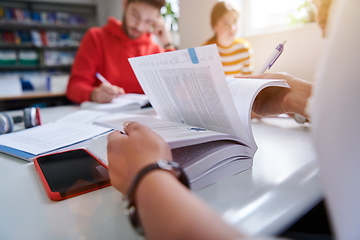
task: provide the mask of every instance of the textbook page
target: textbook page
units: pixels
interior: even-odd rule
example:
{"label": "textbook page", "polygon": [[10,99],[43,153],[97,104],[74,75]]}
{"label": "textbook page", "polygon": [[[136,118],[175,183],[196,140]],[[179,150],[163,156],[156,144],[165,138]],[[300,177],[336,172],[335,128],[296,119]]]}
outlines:
{"label": "textbook page", "polygon": [[138,80],[156,112],[162,119],[170,121],[189,125],[237,136],[241,141],[247,144],[249,143],[249,138],[244,125],[239,117],[228,87],[221,63],[219,54],[216,45],[205,46],[133,58],[129,60]]}
{"label": "textbook page", "polygon": [[109,114],[109,113],[101,111],[89,110],[81,110],[74,112],[63,117],[55,121],[58,122],[64,122],[72,124],[74,123],[79,124],[91,124],[97,119],[104,116]]}
{"label": "textbook page", "polygon": [[253,137],[250,119],[252,108],[253,103],[256,97],[261,90],[267,87],[289,87],[285,79],[259,79],[237,78],[227,78],[228,85],[240,118],[246,127],[247,132],[248,136],[252,143],[252,147],[256,145],[255,141]]}
{"label": "textbook page", "polygon": [[90,140],[88,144],[85,148],[90,152],[97,158],[103,162],[106,166],[108,166],[107,147],[107,138],[109,133],[107,133],[100,136],[94,138]]}
{"label": "textbook page", "polygon": [[153,117],[149,116],[130,114],[120,114],[112,114],[99,119],[94,122],[95,125],[111,128],[122,131],[123,129],[123,123],[127,121],[135,121],[148,127],[158,134],[169,144],[170,148],[177,148],[210,141],[225,140],[231,140],[243,144],[236,136],[230,135],[201,128],[179,123],[167,121]]}

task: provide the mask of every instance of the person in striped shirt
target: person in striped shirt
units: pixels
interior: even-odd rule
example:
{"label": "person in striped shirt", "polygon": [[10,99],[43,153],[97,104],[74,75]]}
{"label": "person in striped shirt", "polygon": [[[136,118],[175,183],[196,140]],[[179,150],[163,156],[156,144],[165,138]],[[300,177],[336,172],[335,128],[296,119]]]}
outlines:
{"label": "person in striped shirt", "polygon": [[235,35],[237,31],[237,21],[239,17],[239,12],[235,9],[226,1],[217,2],[214,6],[211,13],[211,25],[214,32],[214,36],[208,40],[202,45],[217,44],[218,49],[226,76],[243,75],[250,75],[253,70],[253,50],[251,44],[245,39],[236,38]]}

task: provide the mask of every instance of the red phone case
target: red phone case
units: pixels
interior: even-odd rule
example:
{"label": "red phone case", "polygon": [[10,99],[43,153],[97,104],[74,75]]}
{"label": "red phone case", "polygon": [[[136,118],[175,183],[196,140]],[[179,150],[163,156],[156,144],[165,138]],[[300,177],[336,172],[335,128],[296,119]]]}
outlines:
{"label": "red phone case", "polygon": [[[52,191],[49,185],[47,180],[44,175],[42,170],[38,162],[38,158],[46,156],[51,155],[78,150],[80,149],[73,149],[71,150],[48,154],[36,157],[34,160],[34,164],[35,168],[38,173],[41,180],[48,196],[51,200],[56,201],[58,201],[66,199],[80,195],[89,192],[106,187],[110,186],[111,184],[110,183],[102,186],[95,187],[91,189],[80,192],[75,194],[69,195],[65,197],[62,197],[59,192],[56,192]],[[84,150],[95,159],[102,165],[107,169],[108,167],[101,161],[88,151],[85,149],[81,149]]]}

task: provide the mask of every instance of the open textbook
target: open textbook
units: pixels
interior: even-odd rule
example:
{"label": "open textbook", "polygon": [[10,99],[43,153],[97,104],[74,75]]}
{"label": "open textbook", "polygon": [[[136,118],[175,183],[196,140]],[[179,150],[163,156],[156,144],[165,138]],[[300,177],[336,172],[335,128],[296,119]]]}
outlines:
{"label": "open textbook", "polygon": [[81,103],[80,108],[83,109],[102,111],[111,112],[115,112],[133,110],[140,109],[141,107],[146,106],[149,102],[149,101],[146,95],[142,94],[135,94],[129,93],[131,94],[127,94],[121,95],[114,99],[109,103],[99,103],[87,101]]}
{"label": "open textbook", "polygon": [[[111,114],[95,121],[94,124],[121,130],[124,121],[137,121],[148,126],[164,138],[172,150],[174,160],[182,165],[190,180],[192,189],[196,190],[252,167],[253,157],[257,149],[252,133],[250,120],[252,104],[256,96],[263,88],[271,86],[288,87],[287,83],[283,80],[245,79],[226,79],[222,67],[216,45],[209,45],[200,47],[134,58],[129,59],[136,76],[157,114],[158,118],[147,116],[123,114]],[[106,152],[103,147],[98,147],[102,144],[106,146],[106,137],[93,141],[89,146],[91,151],[106,163]]]}

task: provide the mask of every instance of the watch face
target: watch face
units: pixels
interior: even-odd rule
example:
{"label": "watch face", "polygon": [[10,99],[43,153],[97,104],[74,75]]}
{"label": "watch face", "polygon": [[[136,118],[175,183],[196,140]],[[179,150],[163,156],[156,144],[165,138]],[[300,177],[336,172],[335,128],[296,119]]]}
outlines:
{"label": "watch face", "polygon": [[173,170],[174,167],[173,167],[169,161],[164,160],[160,159],[160,161],[159,159],[157,163],[159,167],[159,168],[167,170],[171,170],[169,171]]}
{"label": "watch face", "polygon": [[172,170],[174,170],[178,172],[180,171],[180,166],[177,162],[164,160],[163,159],[159,159],[161,160],[158,160],[157,165],[158,163],[159,168],[171,171]]}

